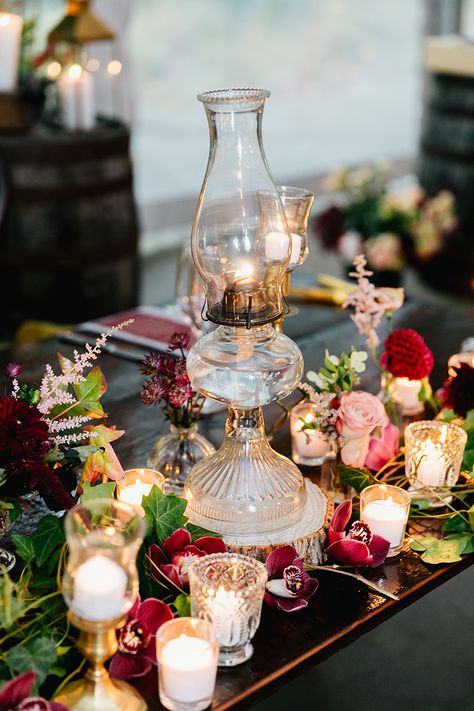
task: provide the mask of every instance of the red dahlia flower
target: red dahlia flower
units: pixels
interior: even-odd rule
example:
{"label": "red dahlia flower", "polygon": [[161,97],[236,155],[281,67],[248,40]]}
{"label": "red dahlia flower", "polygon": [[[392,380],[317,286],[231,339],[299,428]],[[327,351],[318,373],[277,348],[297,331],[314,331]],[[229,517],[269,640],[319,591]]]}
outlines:
{"label": "red dahlia flower", "polygon": [[53,701],[48,701],[41,697],[29,697],[35,681],[35,671],[28,671],[18,676],[5,684],[0,692],[0,711],[70,711],[67,707],[60,703]]}
{"label": "red dahlia flower", "polygon": [[315,593],[318,587],[318,581],[310,577],[304,569],[304,559],[298,556],[294,546],[283,546],[273,551],[268,557],[265,564],[268,572],[268,580],[264,600],[268,604],[286,612],[294,612],[307,607],[309,598]]}
{"label": "red dahlia flower", "polygon": [[328,545],[325,550],[327,554],[341,564],[351,566],[366,566],[375,567],[384,562],[390,547],[389,541],[371,532],[370,528],[366,523],[359,521],[354,522],[346,534],[346,528],[350,520],[352,512],[352,500],[346,500],[337,507],[331,521],[328,532]]}
{"label": "red dahlia flower", "polygon": [[420,334],[412,329],[399,329],[392,332],[385,342],[385,351],[381,357],[381,365],[395,377],[404,377],[414,380],[420,380],[430,375],[434,365],[433,353],[428,347]]}
{"label": "red dahlia flower", "polygon": [[162,548],[154,543],[148,549],[149,568],[152,576],[159,584],[168,587],[170,582],[181,591],[188,592],[189,588],[189,566],[197,559],[209,554],[227,552],[227,548],[222,539],[210,536],[205,536],[198,539],[193,543],[190,532],[185,529],[178,529],[164,541]]}
{"label": "red dahlia flower", "polygon": [[136,600],[128,615],[127,621],[124,627],[120,630],[118,642],[118,650],[111,661],[109,670],[112,677],[118,679],[126,679],[143,676],[149,672],[152,666],[157,664],[156,653],[156,633],[160,626],[174,617],[169,605],[153,597],[141,602],[138,595]]}
{"label": "red dahlia flower", "polygon": [[25,455],[25,453],[31,453],[43,450],[45,444],[48,439],[49,433],[48,427],[37,407],[30,405],[24,400],[8,395],[0,396],[0,466],[5,465],[10,461]]}
{"label": "red dahlia flower", "polygon": [[474,408],[474,369],[469,363],[462,363],[454,367],[456,374],[448,378],[444,383],[440,393],[442,405],[444,407],[453,409],[457,416],[466,417],[468,411]]}

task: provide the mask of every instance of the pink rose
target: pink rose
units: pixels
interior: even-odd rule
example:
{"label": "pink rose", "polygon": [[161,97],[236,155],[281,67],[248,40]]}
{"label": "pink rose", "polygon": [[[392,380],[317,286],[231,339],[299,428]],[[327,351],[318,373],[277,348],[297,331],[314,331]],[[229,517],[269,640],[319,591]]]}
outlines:
{"label": "pink rose", "polygon": [[374,395],[361,391],[345,392],[341,395],[336,424],[337,430],[346,441],[341,450],[341,456],[343,463],[349,466],[363,467],[368,452],[371,432],[377,427],[385,427],[389,422],[382,402]]}

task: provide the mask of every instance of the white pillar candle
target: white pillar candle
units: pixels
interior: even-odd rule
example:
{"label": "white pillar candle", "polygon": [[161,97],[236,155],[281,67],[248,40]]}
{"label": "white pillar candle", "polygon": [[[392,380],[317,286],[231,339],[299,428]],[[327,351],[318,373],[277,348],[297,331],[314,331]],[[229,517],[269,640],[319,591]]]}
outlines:
{"label": "white pillar candle", "polygon": [[65,127],[71,130],[92,129],[95,124],[94,87],[94,81],[92,76],[89,72],[85,71],[78,64],[74,64],[62,75],[58,81],[58,86],[62,105],[63,119]]}
{"label": "white pillar candle", "polygon": [[362,510],[362,521],[368,524],[373,534],[379,535],[390,542],[390,548],[396,548],[402,544],[406,526],[408,514],[404,506],[399,505],[389,497],[388,499],[383,499],[367,502]]}
{"label": "white pillar candle", "polygon": [[446,474],[448,467],[442,449],[431,441],[429,440],[421,445],[417,453],[413,455],[415,458],[415,464],[417,464],[416,477],[423,485],[432,487],[441,486],[445,483]]}
{"label": "white pillar candle", "polygon": [[214,691],[217,668],[217,658],[211,644],[205,639],[181,634],[180,636],[168,641],[164,646],[159,657],[159,671],[160,689],[172,702],[185,703],[196,703],[202,700],[212,698]]}
{"label": "white pillar candle", "polygon": [[270,261],[284,261],[288,258],[289,246],[290,243],[288,234],[283,232],[270,232],[265,235],[265,258]]}
{"label": "white pillar candle", "polygon": [[239,644],[241,635],[239,611],[239,602],[234,591],[230,590],[225,590],[223,586],[220,586],[209,606],[209,611],[212,622],[214,634],[220,646],[229,647]]}
{"label": "white pillar candle", "polygon": [[21,16],[9,13],[0,13],[0,92],[4,92],[9,93],[14,91],[17,81],[18,67],[21,37],[23,22]]}
{"label": "white pillar candle", "polygon": [[422,385],[421,380],[411,380],[405,377],[397,377],[395,380],[395,394],[397,398],[401,403],[402,411],[408,414],[415,414],[423,411],[424,407],[423,403],[418,398]]}
{"label": "white pillar candle", "polygon": [[293,266],[299,263],[300,258],[302,240],[300,235],[296,233],[291,233],[291,247],[290,262],[290,266]]}
{"label": "white pillar candle", "polygon": [[120,616],[125,610],[127,606],[127,576],[125,571],[118,563],[103,555],[95,555],[78,566],[74,576],[73,597],[70,607],[78,616],[88,620],[98,621],[107,620]]}

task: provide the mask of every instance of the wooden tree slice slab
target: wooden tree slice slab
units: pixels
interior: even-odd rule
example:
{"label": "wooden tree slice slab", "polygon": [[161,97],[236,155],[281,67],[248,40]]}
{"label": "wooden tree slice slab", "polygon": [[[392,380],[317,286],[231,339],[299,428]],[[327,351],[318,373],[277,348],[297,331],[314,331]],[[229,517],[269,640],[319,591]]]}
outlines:
{"label": "wooden tree slice slab", "polygon": [[333,504],[326,493],[308,479],[304,479],[307,493],[307,502],[303,513],[299,521],[290,528],[263,536],[258,534],[254,537],[242,536],[224,535],[224,541],[231,552],[250,556],[264,562],[269,554],[275,549],[284,545],[293,545],[300,556],[304,558],[307,565],[315,565],[323,563],[325,559],[323,550],[326,534],[325,529],[328,525],[333,512]]}

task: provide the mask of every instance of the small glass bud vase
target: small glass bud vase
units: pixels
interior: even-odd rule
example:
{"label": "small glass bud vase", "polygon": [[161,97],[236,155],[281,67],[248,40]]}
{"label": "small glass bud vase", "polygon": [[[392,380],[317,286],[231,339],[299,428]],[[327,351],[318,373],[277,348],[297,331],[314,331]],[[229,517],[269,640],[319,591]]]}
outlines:
{"label": "small glass bud vase", "polygon": [[459,477],[464,451],[467,440],[467,433],[460,427],[450,422],[434,421],[420,421],[409,424],[405,431],[405,467],[406,477],[410,480],[413,498],[427,498],[431,507],[445,506],[453,499],[449,494],[449,488],[456,484]]}
{"label": "small glass bud vase", "polygon": [[192,564],[189,571],[191,600],[191,608],[193,616],[207,620],[211,623],[216,637],[220,645],[219,666],[232,667],[247,661],[253,655],[253,647],[250,642],[259,625],[267,575],[266,567],[255,559],[245,556],[228,553],[218,553],[203,557]]}
{"label": "small glass bud vase", "polygon": [[355,494],[354,489],[349,485],[343,482],[341,478],[341,470],[342,462],[338,446],[334,446],[324,457],[321,467],[321,472],[320,483],[321,487],[328,495],[336,505],[348,499],[352,498]]}
{"label": "small glass bud vase", "polygon": [[170,424],[170,432],[158,439],[148,457],[148,466],[160,471],[165,478],[165,492],[181,494],[190,471],[199,460],[215,452],[214,446],[203,436],[198,433],[198,425],[194,424],[190,427],[180,427]]}
{"label": "small glass bud vase", "polygon": [[159,677],[159,695],[162,706],[171,711],[202,711],[210,706],[214,692],[217,668],[219,646],[214,636],[212,626],[208,621],[186,617],[167,621],[161,626],[156,635],[158,669]]}
{"label": "small glass bud vase", "polygon": [[294,407],[291,412],[290,419],[290,424],[292,448],[292,458],[295,463],[307,466],[318,466],[322,464],[325,456],[330,450],[330,446],[327,440],[315,426],[316,418],[314,405],[309,402],[302,402]]}

